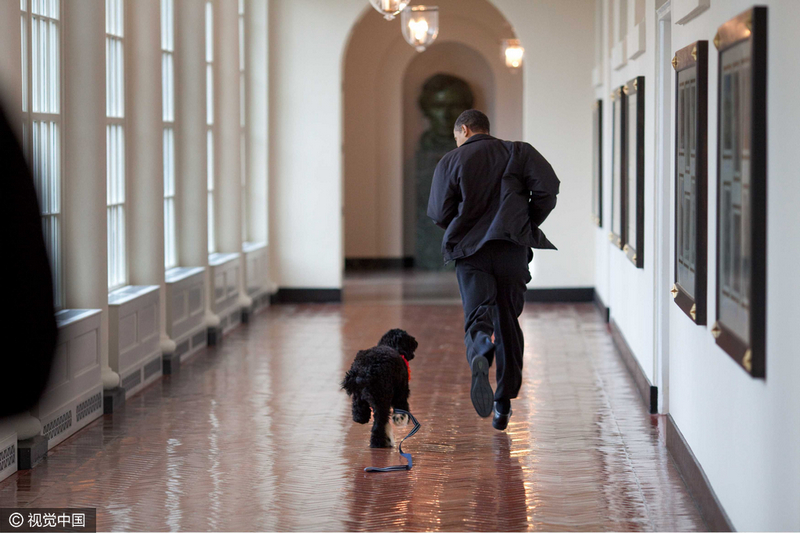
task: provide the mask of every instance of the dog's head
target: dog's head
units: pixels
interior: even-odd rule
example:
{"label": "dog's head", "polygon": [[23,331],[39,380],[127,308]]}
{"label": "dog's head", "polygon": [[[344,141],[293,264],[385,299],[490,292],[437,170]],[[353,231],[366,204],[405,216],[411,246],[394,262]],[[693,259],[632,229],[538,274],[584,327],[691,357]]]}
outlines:
{"label": "dog's head", "polygon": [[418,344],[414,337],[410,335],[405,331],[400,329],[392,329],[383,335],[378,344],[380,346],[387,346],[396,350],[409,361],[414,358],[414,353],[418,346]]}

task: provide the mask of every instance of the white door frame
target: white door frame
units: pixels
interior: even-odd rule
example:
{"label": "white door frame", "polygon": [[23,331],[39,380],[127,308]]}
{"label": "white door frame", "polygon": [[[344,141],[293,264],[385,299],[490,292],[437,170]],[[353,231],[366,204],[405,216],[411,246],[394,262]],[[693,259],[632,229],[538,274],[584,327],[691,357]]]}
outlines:
{"label": "white door frame", "polygon": [[655,225],[654,314],[654,352],[656,356],[654,372],[654,384],[658,387],[660,413],[665,414],[669,412],[669,317],[671,301],[670,289],[671,285],[671,251],[672,157],[672,115],[673,103],[672,87],[673,83],[671,25],[671,1],[669,0],[656,11],[656,146],[655,169]]}

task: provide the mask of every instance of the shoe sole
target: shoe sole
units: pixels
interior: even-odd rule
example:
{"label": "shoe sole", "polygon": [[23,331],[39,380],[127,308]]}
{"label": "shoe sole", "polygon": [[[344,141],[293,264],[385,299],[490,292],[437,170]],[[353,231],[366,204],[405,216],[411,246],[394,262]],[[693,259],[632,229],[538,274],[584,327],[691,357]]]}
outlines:
{"label": "shoe sole", "polygon": [[496,420],[493,420],[492,424],[495,429],[502,431],[506,429],[510,420],[510,418],[514,411],[510,411],[508,415],[505,417],[503,422],[500,422]]}
{"label": "shoe sole", "polygon": [[492,413],[493,407],[494,394],[490,385],[488,375],[489,366],[488,361],[484,356],[476,356],[471,365],[472,372],[471,399],[476,412],[483,418],[489,417]]}

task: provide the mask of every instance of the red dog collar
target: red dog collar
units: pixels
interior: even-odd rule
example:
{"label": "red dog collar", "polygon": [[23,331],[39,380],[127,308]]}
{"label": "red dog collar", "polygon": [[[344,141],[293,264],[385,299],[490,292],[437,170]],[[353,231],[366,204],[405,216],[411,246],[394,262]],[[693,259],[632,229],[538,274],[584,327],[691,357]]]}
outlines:
{"label": "red dog collar", "polygon": [[404,361],[407,368],[408,375],[408,379],[410,382],[411,376],[410,367],[409,362],[403,354],[400,354]]}

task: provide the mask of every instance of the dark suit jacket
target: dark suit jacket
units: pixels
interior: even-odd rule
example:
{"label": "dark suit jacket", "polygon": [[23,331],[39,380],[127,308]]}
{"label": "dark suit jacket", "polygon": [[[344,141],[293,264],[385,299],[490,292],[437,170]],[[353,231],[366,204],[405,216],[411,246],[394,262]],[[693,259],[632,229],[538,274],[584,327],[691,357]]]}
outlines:
{"label": "dark suit jacket", "polygon": [[427,214],[439,226],[445,229],[442,250],[445,262],[473,255],[487,242],[493,240],[504,240],[532,248],[556,249],[539,228],[555,206],[560,183],[551,166],[542,155],[528,143],[503,141],[486,134],[475,134],[460,147],[446,154],[436,166],[430,194]]}

